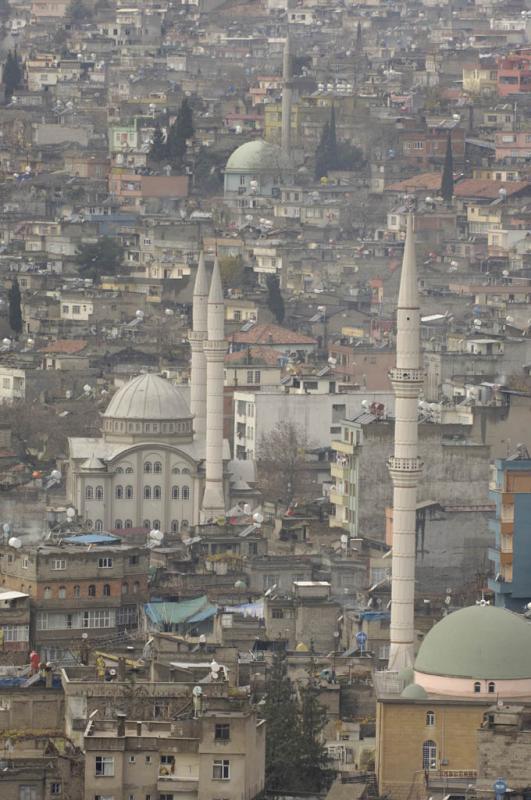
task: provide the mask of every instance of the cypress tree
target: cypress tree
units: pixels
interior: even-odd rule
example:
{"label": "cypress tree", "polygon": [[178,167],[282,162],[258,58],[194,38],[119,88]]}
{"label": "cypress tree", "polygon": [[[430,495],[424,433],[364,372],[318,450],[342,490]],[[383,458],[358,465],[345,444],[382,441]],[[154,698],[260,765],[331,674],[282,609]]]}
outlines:
{"label": "cypress tree", "polygon": [[278,650],[274,652],[271,669],[267,679],[264,715],[266,722],[266,747],[265,790],[274,793],[298,790],[299,778],[297,767],[299,739],[298,709],[293,688],[287,673],[287,658],[284,650]]}
{"label": "cypress tree", "polygon": [[454,186],[453,173],[453,157],[451,137],[451,133],[449,130],[448,134],[445,158],[442,175],[441,184],[441,196],[447,203],[451,203],[453,195]]}
{"label": "cypress tree", "polygon": [[337,168],[338,164],[337,135],[336,137],[336,125],[335,106],[332,105],[330,117],[328,147],[328,151],[329,169],[333,169]]}
{"label": "cypress tree", "polygon": [[360,52],[362,49],[362,30],[361,21],[358,21],[356,35],[356,42],[355,47],[357,52]]}
{"label": "cypress tree", "polygon": [[332,777],[332,773],[328,765],[328,754],[322,740],[321,735],[327,722],[327,710],[319,701],[319,687],[315,675],[316,667],[313,657],[309,669],[308,684],[300,689],[301,701],[300,713],[299,768],[301,781],[300,790],[314,793],[318,793],[328,786]]}
{"label": "cypress tree", "polygon": [[181,136],[186,140],[190,139],[194,136],[193,113],[188,101],[187,98],[184,98],[179,109],[176,120]]}
{"label": "cypress tree", "polygon": [[12,330],[17,336],[21,334],[23,329],[23,323],[21,307],[21,294],[19,284],[17,278],[14,278],[8,292],[9,312],[9,324]]}
{"label": "cypress tree", "polygon": [[13,53],[9,50],[4,65],[2,78],[4,85],[4,93],[5,101],[9,102],[14,93],[15,89],[21,84],[22,73],[17,53]]}
{"label": "cypress tree", "polygon": [[268,298],[267,303],[269,309],[274,315],[278,324],[283,322],[285,315],[285,307],[284,302],[280,288],[280,283],[277,275],[268,275],[266,281],[268,292]]}
{"label": "cypress tree", "polygon": [[327,152],[329,137],[329,122],[327,121],[323,127],[321,138],[316,151],[315,160],[315,177],[318,181],[323,177],[327,176],[329,167],[328,162]]}

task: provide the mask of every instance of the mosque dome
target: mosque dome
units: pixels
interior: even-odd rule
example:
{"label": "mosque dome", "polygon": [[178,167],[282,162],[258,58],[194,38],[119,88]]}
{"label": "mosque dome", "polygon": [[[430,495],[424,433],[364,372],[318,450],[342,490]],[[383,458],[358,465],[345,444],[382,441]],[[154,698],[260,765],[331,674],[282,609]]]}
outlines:
{"label": "mosque dome", "polygon": [[261,139],[257,139],[245,143],[236,149],[230,156],[225,167],[226,171],[233,172],[241,172],[245,173],[252,172],[268,172],[286,169],[289,165],[279,146],[265,141]]}
{"label": "mosque dome", "polygon": [[178,388],[173,384],[157,375],[151,374],[143,374],[126,383],[112,398],[103,416],[107,418],[130,420],[167,420],[186,419],[191,417],[191,412],[185,399]]}
{"label": "mosque dome", "polygon": [[426,699],[428,695],[426,691],[422,686],[415,684],[410,684],[401,692],[401,697],[408,699],[415,700],[421,700]]}
{"label": "mosque dome", "polygon": [[419,650],[415,663],[416,680],[419,673],[443,677],[509,681],[531,679],[531,624],[523,617],[505,609],[488,605],[474,605],[451,613],[435,625],[426,636]]}

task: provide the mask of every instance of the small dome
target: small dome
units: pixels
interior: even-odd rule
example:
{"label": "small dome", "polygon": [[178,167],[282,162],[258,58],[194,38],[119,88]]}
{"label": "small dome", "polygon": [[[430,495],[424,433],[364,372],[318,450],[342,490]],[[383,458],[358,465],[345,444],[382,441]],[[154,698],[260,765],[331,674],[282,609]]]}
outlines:
{"label": "small dome", "polygon": [[246,143],[237,148],[230,156],[226,164],[226,171],[239,172],[264,172],[277,171],[286,169],[289,165],[279,146],[260,139],[257,139]]}
{"label": "small dome", "polygon": [[412,683],[403,690],[401,694],[401,697],[409,699],[413,699],[420,700],[426,699],[428,695],[426,691],[422,686]]}
{"label": "small dome", "polygon": [[176,386],[159,376],[151,374],[145,374],[131,380],[116,393],[111,400],[103,416],[107,418],[133,420],[170,420],[191,418],[191,412],[182,394]]}
{"label": "small dome", "polygon": [[478,679],[517,680],[531,678],[531,624],[521,616],[505,609],[487,605],[476,605],[453,612],[436,624],[426,636],[419,650],[415,663],[415,672],[439,676]]}

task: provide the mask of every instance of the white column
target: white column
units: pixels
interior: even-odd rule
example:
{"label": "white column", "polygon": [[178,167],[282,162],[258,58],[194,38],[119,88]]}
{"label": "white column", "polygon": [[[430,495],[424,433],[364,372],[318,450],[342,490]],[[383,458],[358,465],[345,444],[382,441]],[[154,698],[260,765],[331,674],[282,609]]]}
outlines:
{"label": "white column", "polygon": [[206,430],[206,384],[207,380],[206,367],[206,360],[204,352],[204,343],[207,337],[207,310],[208,286],[203,253],[200,253],[193,295],[193,314],[192,329],[189,334],[192,354],[191,359],[191,389],[190,408],[194,418],[193,422],[195,435],[199,437],[204,437]]}

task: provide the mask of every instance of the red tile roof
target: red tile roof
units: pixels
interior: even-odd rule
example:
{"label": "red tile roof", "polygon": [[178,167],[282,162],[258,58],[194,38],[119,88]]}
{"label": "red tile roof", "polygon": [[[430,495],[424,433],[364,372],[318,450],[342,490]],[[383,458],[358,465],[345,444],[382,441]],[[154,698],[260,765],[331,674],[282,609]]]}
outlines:
{"label": "red tile roof", "polygon": [[464,179],[455,185],[453,194],[457,197],[466,197],[492,199],[498,199],[500,189],[504,189],[508,197],[531,187],[531,182],[527,181],[496,181],[485,179]]}
{"label": "red tile roof", "polygon": [[[244,366],[248,365],[251,368],[262,365],[271,366],[278,366],[278,361],[280,354],[276,351],[266,346],[253,346],[246,349],[231,353],[227,353],[225,360],[225,365]],[[252,361],[247,361],[249,354]]]}
{"label": "red tile roof", "polygon": [[40,352],[54,354],[74,354],[79,352],[86,348],[87,344],[86,340],[73,340],[58,340],[40,349]]}
{"label": "red tile roof", "polygon": [[435,172],[426,172],[415,175],[401,181],[389,184],[385,187],[385,191],[395,192],[428,191],[435,191],[440,190],[441,184],[441,171]]}
{"label": "red tile roof", "polygon": [[256,325],[246,332],[239,331],[232,334],[228,337],[229,341],[240,344],[282,345],[316,345],[317,343],[315,339],[280,326],[272,324],[266,324],[262,325]]}

